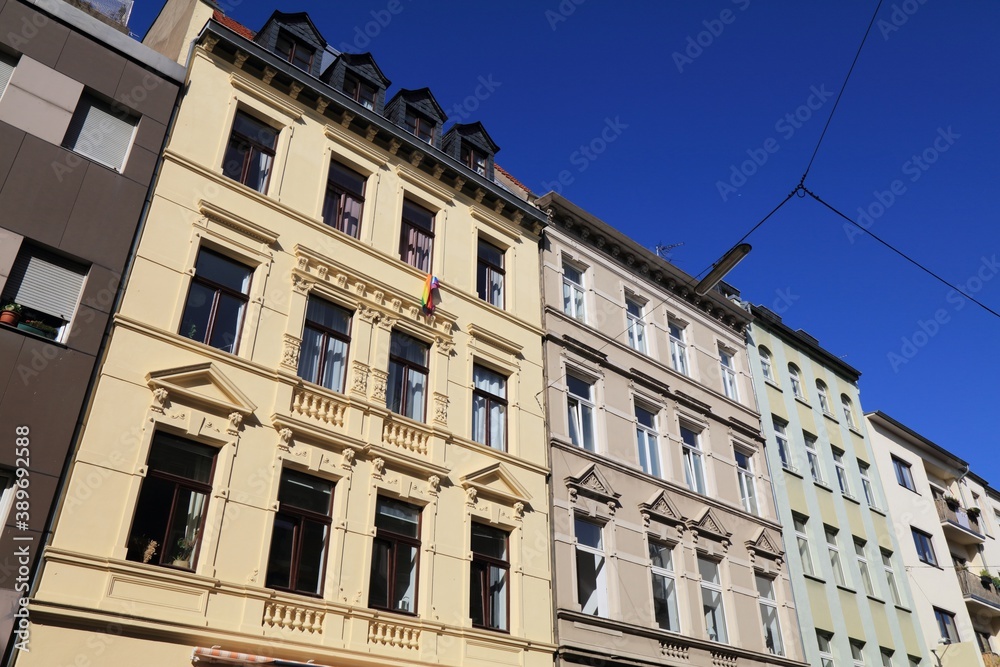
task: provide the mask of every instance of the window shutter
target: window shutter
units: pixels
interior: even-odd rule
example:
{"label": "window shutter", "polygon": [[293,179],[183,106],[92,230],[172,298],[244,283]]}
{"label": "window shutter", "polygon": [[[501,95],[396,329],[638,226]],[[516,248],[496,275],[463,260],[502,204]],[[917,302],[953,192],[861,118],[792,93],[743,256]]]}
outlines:
{"label": "window shutter", "polygon": [[68,321],[72,319],[79,299],[86,274],[86,270],[53,254],[34,248],[23,246],[15,260],[4,290],[4,296],[28,308]]}
{"label": "window shutter", "polygon": [[2,96],[10,79],[11,78],[16,65],[17,59],[8,55],[7,53],[0,52],[0,96]]}
{"label": "window shutter", "polygon": [[110,104],[89,95],[85,94],[81,97],[69,127],[64,145],[70,149],[118,171],[122,171],[138,119],[127,114],[124,110],[116,109]]}

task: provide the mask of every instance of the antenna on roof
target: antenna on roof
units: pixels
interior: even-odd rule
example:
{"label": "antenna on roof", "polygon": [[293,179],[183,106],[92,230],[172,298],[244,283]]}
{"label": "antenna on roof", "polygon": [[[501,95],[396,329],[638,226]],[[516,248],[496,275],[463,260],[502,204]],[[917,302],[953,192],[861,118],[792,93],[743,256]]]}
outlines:
{"label": "antenna on roof", "polygon": [[670,254],[673,249],[685,244],[682,242],[665,245],[661,243],[657,244],[654,248],[656,255],[663,259],[668,260],[670,259]]}

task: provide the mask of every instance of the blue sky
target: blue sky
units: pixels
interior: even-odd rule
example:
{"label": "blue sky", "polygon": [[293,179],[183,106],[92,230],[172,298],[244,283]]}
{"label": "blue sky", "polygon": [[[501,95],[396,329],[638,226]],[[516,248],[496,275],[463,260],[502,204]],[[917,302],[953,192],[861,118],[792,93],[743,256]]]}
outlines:
{"label": "blue sky", "polygon": [[[227,5],[227,14],[257,30],[273,9],[309,12],[331,45],[352,44],[371,51],[395,89],[429,86],[453,121],[481,120],[501,148],[496,161],[539,194],[553,188],[645,245],[684,243],[670,257],[693,275],[706,268],[797,186],[877,1],[721,0],[613,3],[596,0],[514,0],[468,3],[409,0],[364,0],[313,4],[238,0]],[[873,231],[1000,312],[1000,229],[997,212],[1000,87],[1000,3],[988,0],[886,0],[805,184],[809,189],[854,218],[864,209]],[[755,249],[728,278],[748,300],[781,310],[787,324],[809,331],[829,350],[862,371],[861,387],[864,410],[882,410],[970,462],[974,471],[1000,485],[995,458],[996,378],[1000,377],[1000,319],[955,295],[866,236],[846,233],[843,222],[812,200],[795,198],[749,239]],[[131,28],[143,35],[162,2],[137,0]]]}

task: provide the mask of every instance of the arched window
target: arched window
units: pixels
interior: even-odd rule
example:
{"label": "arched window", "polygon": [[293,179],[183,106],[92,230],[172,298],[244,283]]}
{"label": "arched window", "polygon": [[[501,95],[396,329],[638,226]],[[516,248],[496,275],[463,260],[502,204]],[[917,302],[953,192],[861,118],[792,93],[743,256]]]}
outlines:
{"label": "arched window", "polygon": [[842,394],[841,398],[845,419],[848,426],[853,429],[857,428],[854,416],[852,402],[850,398],[846,394]]}
{"label": "arched window", "polygon": [[830,403],[827,385],[821,380],[816,380],[816,386],[819,398],[820,406],[824,414],[832,416],[833,414]]}
{"label": "arched window", "polygon": [[762,345],[758,348],[763,375],[766,380],[773,382],[775,381],[772,365],[772,356],[769,349]]}
{"label": "arched window", "polygon": [[788,364],[788,370],[793,393],[796,398],[804,399],[804,397],[799,368],[794,364]]}

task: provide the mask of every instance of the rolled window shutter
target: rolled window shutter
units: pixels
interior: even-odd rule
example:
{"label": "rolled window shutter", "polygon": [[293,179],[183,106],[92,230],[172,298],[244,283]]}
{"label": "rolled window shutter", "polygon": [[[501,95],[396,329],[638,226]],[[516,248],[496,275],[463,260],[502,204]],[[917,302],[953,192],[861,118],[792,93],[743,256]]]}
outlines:
{"label": "rolled window shutter", "polygon": [[23,246],[16,258],[4,289],[4,298],[10,299],[23,306],[66,321],[71,321],[78,303],[86,273],[84,268],[45,251],[27,246]]}
{"label": "rolled window shutter", "polygon": [[0,51],[0,96],[2,96],[13,73],[16,63],[15,59]]}
{"label": "rolled window shutter", "polygon": [[125,159],[131,144],[137,122],[136,118],[121,110],[116,109],[110,104],[85,93],[81,98],[70,124],[64,146],[118,171],[123,171]]}

